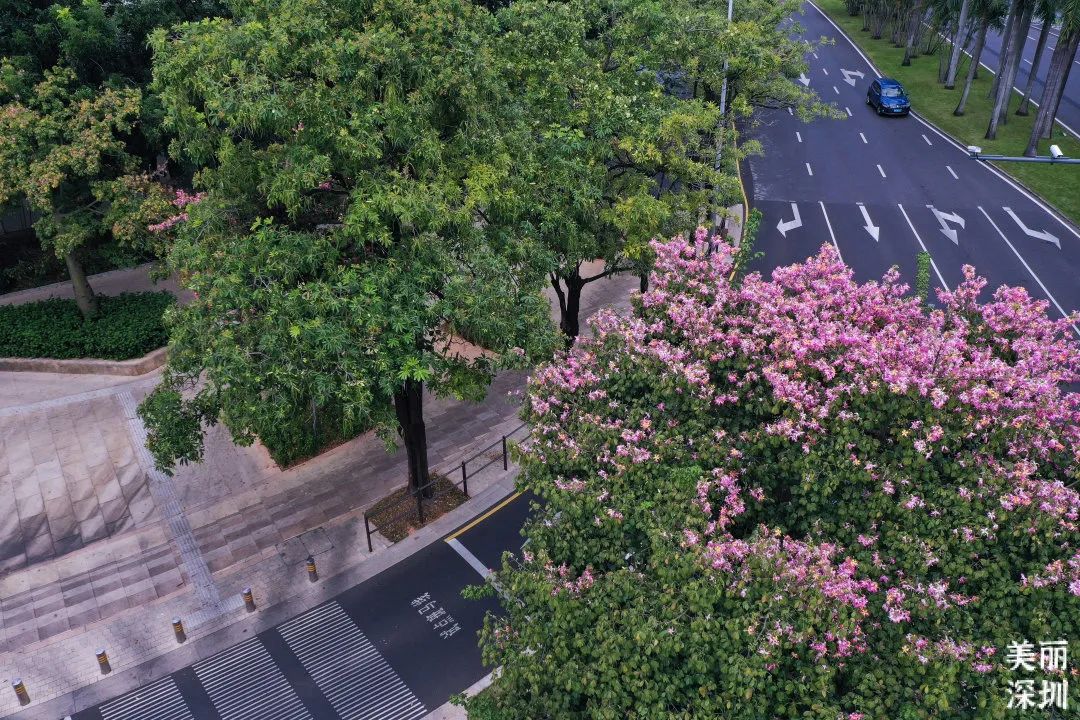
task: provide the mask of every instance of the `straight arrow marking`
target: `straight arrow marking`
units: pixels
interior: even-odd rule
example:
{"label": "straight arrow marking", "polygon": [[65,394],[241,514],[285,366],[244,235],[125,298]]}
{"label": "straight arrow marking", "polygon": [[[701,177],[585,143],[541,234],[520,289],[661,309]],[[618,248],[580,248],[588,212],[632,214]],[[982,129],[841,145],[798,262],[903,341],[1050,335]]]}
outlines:
{"label": "straight arrow marking", "polygon": [[777,225],[777,230],[781,232],[782,236],[786,238],[786,234],[788,231],[796,229],[802,226],[802,222],[798,207],[796,203],[790,203],[794,218],[792,221],[785,221],[781,220]]}
{"label": "straight arrow marking", "polygon": [[1012,210],[1008,207],[1003,207],[1003,209],[1017,224],[1026,235],[1046,241],[1055,244],[1060,251],[1061,248],[1060,240],[1058,238],[1047,231],[1036,231],[1028,228]]}
{"label": "straight arrow marking", "polygon": [[800,73],[798,81],[806,87],[808,87],[810,83],[810,79],[804,73]]}
{"label": "straight arrow marking", "polygon": [[865,206],[861,203],[858,203],[858,206],[864,219],[865,223],[864,229],[868,232],[875,241],[879,241],[880,227],[874,225]]}

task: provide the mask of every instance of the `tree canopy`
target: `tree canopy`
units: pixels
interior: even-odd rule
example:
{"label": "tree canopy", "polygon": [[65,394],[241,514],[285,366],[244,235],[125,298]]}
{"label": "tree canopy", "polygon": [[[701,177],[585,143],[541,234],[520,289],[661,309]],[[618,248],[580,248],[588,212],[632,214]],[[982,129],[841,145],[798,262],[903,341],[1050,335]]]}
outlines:
{"label": "tree canopy", "polygon": [[[512,162],[506,89],[491,60],[489,14],[459,0],[387,0],[346,2],[254,0],[233,5],[236,17],[184,25],[154,34],[155,86],[165,105],[165,126],[177,135],[171,151],[201,166],[194,182],[203,192],[169,223],[177,236],[167,261],[198,297],[170,315],[171,349],[164,381],[142,410],[151,429],[150,446],[163,468],[200,457],[201,422],[224,422],[239,442],[260,438],[290,447],[310,423],[336,426],[348,433],[372,427],[404,434],[413,482],[422,484],[427,472],[420,388],[467,398],[480,398],[496,368],[542,358],[551,348],[547,303],[540,293],[545,255],[514,231],[514,205],[520,202],[507,178]],[[467,337],[487,350],[482,353],[459,353],[454,337]]]}
{"label": "tree canopy", "polygon": [[983,303],[978,298],[986,283],[965,267],[966,280],[931,312],[890,272],[881,281],[859,285],[829,246],[807,262],[731,284],[732,257],[726,246],[705,257],[703,229],[696,239],[656,243],[657,267],[632,316],[603,312],[592,321],[597,335],[538,371],[530,382],[525,414],[535,434],[523,458],[522,486],[542,496],[521,560],[509,559],[492,580],[504,598],[505,615],[488,617],[482,636],[484,660],[500,669],[491,688],[468,703],[473,718],[845,718],[1002,718],[1008,716],[1009,680],[1070,681],[1063,673],[1011,672],[1005,656],[1010,643],[1066,640],[1075,655],[1080,619],[1080,494],[1080,396],[1064,388],[1080,379],[1080,350],[1067,320],[1048,320],[1045,301],[1034,301],[1023,289],[1002,287]]}

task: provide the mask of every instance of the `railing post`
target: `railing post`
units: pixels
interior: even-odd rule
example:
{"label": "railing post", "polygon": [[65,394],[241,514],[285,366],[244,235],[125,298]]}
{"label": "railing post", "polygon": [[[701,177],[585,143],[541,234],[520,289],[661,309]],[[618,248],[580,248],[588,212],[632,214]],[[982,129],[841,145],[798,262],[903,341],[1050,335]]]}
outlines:
{"label": "railing post", "polygon": [[367,513],[365,513],[364,516],[365,529],[367,537],[367,542],[369,550],[369,554],[373,552],[371,540],[371,532]]}
{"label": "railing post", "polygon": [[508,470],[507,438],[504,434],[501,439],[502,443],[503,467],[504,471]]}
{"label": "railing post", "polygon": [[467,480],[466,463],[463,461],[461,464],[462,484],[463,492],[467,499],[469,496],[467,484]]}

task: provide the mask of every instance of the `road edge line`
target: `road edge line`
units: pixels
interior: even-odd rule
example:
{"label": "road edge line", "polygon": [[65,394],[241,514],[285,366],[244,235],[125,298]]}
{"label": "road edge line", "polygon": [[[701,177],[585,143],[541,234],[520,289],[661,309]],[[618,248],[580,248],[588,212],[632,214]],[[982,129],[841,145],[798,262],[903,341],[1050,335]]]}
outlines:
{"label": "road edge line", "polygon": [[444,541],[448,543],[471,529],[505,507],[523,494],[521,490],[516,490],[481,515],[474,518],[469,522],[445,537]]}
{"label": "road edge line", "polygon": [[[981,166],[1014,188],[1049,214],[1078,239],[1080,239],[1080,230],[1057,208],[1007,173],[987,162],[975,161]],[[856,52],[879,77],[885,77],[880,70],[846,32],[812,0],[805,0],[807,4],[814,8],[852,47]],[[966,147],[958,140],[939,128],[916,111],[910,111],[913,117],[962,152],[966,152]]]}

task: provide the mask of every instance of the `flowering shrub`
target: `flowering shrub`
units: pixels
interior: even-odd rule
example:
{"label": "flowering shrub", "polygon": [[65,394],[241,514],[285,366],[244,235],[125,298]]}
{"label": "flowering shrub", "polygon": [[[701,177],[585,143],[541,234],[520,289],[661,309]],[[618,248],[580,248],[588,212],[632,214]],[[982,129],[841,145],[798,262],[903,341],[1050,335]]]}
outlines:
{"label": "flowering shrub", "polygon": [[706,257],[697,239],[654,243],[657,267],[631,318],[604,311],[592,320],[596,336],[533,375],[526,411],[536,439],[524,456],[523,484],[547,501],[528,529],[529,554],[496,576],[507,597],[505,618],[489,619],[481,638],[486,660],[504,669],[491,691],[470,702],[480,717],[623,717],[823,718],[990,718],[1006,716],[1010,670],[1001,657],[1009,642],[1069,639],[1073,657],[1080,657],[1080,495],[1080,396],[1065,389],[1080,379],[1080,350],[1067,320],[1053,320],[1023,289],[1002,287],[981,303],[985,282],[965,267],[965,281],[931,312],[890,272],[881,281],[859,285],[829,246],[803,264],[729,284],[732,260],[726,246]]}

